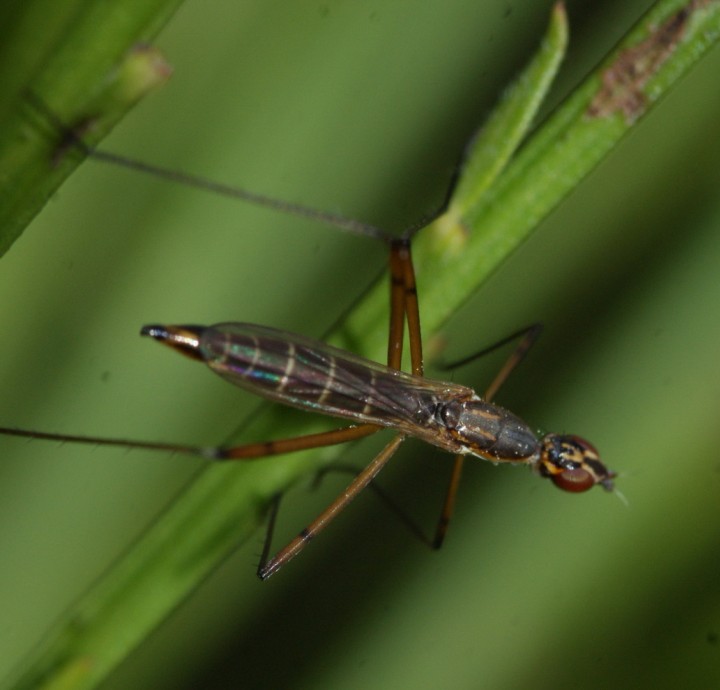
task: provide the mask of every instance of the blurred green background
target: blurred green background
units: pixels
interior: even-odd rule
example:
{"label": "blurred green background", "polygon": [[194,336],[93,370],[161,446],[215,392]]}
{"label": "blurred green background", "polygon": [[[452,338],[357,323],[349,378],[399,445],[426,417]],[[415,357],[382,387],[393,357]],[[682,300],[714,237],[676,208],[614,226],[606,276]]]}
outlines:
{"label": "blurred green background", "polygon": [[[716,49],[564,203],[440,334],[449,354],[465,354],[535,320],[546,322],[545,337],[498,398],[537,427],[585,435],[600,448],[630,506],[602,493],[566,496],[523,471],[470,463],[448,541],[440,553],[429,553],[367,494],[295,562],[267,584],[253,577],[261,536],[235,553],[105,684],[105,688],[565,688],[713,688],[720,684],[720,423],[720,368],[716,363],[720,331],[720,88],[720,55]],[[247,2],[190,0],[158,41],[177,72],[169,85],[135,110],[105,145],[108,149],[399,230],[436,207],[464,142],[537,46],[551,2]],[[318,337],[376,276],[386,261],[382,245],[89,161],[72,179],[2,262],[1,417],[3,424],[46,430],[207,444],[221,441],[260,402],[136,336],[141,324],[249,320]],[[193,459],[0,439],[0,612],[0,679],[38,641],[56,618],[126,549],[202,465]],[[652,2],[568,2],[571,50],[550,99],[557,104]],[[382,477],[389,490],[429,525],[439,508],[450,458],[411,442]],[[346,477],[329,477],[318,491],[298,487],[285,500],[278,540],[291,535],[341,489]],[[482,390],[497,363],[490,360],[456,373],[453,378]],[[363,464],[378,444],[374,440],[348,450],[348,461]]]}

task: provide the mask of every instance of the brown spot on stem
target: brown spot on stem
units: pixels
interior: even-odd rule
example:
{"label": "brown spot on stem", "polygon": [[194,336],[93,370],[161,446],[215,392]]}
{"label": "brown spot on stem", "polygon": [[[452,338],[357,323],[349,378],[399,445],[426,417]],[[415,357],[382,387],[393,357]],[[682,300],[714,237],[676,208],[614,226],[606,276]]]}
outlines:
{"label": "brown spot on stem", "polygon": [[615,61],[602,74],[602,86],[588,107],[587,113],[590,118],[608,117],[617,112],[623,113],[627,124],[631,124],[643,114],[646,108],[646,95],[643,88],[669,57],[683,37],[690,15],[709,0],[695,0],[671,16],[663,23],[654,27],[651,34],[642,42],[619,53]]}

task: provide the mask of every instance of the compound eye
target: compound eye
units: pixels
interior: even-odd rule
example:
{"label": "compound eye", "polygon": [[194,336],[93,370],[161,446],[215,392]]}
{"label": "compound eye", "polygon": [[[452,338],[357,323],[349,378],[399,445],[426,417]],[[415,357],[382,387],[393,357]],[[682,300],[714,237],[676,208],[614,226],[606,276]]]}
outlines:
{"label": "compound eye", "polygon": [[573,435],[568,435],[567,438],[573,441],[581,450],[584,455],[588,454],[595,458],[599,458],[599,454],[595,446],[583,438],[579,436]]}
{"label": "compound eye", "polygon": [[559,488],[567,492],[578,493],[584,492],[592,488],[596,483],[594,476],[586,470],[581,468],[575,469],[567,469],[550,476],[551,481]]}

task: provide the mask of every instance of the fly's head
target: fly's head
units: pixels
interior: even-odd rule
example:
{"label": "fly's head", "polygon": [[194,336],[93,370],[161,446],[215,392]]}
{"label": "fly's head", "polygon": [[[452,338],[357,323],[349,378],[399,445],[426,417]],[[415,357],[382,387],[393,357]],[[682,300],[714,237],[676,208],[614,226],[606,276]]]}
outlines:
{"label": "fly's head", "polygon": [[584,492],[599,484],[607,491],[613,491],[616,473],[610,470],[601,462],[598,452],[593,445],[580,437],[573,435],[548,434],[543,438],[540,457],[535,466],[536,470],[541,476],[549,478],[557,487],[565,491],[576,493]]}

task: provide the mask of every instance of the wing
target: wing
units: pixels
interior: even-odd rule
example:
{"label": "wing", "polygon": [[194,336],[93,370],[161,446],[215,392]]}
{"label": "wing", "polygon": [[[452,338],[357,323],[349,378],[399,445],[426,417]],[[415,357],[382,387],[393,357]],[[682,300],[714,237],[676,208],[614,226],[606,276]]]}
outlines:
{"label": "wing", "polygon": [[350,420],[398,428],[408,433],[414,433],[410,428],[422,423],[438,402],[449,398],[473,396],[473,390],[456,384],[441,382],[398,371],[331,346],[302,336],[252,324],[226,323],[205,328],[200,339],[200,352],[205,362],[217,373],[230,382],[263,397],[292,406]]}

